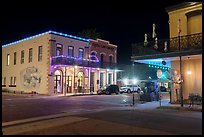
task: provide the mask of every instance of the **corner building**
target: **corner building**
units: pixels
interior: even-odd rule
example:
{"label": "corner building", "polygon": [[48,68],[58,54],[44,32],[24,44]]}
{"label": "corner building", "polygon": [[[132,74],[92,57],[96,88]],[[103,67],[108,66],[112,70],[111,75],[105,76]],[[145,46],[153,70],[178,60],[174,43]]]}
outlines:
{"label": "corner building", "polygon": [[83,93],[95,93],[102,86],[109,84],[117,84],[117,72],[116,68],[117,62],[117,46],[109,43],[109,41],[98,39],[97,40],[87,39],[70,35],[53,31],[49,31],[44,33],[40,34],[11,43],[2,46],[2,89],[7,89],[11,91],[23,91],[24,93],[28,93],[37,92],[38,94],[53,95],[63,95]]}

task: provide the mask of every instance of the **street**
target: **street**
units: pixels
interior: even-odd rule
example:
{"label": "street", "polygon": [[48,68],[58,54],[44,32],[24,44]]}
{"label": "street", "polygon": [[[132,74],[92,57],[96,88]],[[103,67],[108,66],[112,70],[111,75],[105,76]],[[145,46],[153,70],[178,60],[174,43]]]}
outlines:
{"label": "street", "polygon": [[23,119],[41,116],[51,115],[66,112],[75,113],[77,112],[92,111],[104,109],[108,109],[114,107],[119,107],[129,105],[133,104],[132,103],[132,96],[131,94],[127,94],[115,95],[114,94],[110,96],[104,95],[94,95],[82,96],[60,97],[55,96],[53,97],[31,97],[17,96],[13,96],[3,95],[2,98],[2,122],[6,122]]}
{"label": "street", "polygon": [[[30,135],[34,134],[39,135],[95,135],[132,135],[170,135],[174,134],[181,135],[202,135],[202,112],[180,111],[176,110],[154,109],[137,109],[137,101],[134,107],[131,106],[131,94],[124,94],[122,95],[104,95],[100,96],[96,95],[88,96],[62,97],[31,98],[13,97],[3,96],[3,110],[2,108],[3,115],[2,120],[7,121],[18,120],[28,118],[63,113],[67,114],[66,116],[44,120],[28,123],[13,126],[3,127],[3,134],[7,135],[9,134]],[[5,116],[10,113],[13,116]]]}

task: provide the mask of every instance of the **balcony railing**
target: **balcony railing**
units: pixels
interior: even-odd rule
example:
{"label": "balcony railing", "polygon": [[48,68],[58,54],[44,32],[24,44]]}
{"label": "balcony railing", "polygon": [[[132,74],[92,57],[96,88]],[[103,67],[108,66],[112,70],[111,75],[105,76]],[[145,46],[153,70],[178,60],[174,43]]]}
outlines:
{"label": "balcony railing", "polygon": [[105,62],[101,62],[97,60],[83,59],[71,57],[61,56],[57,56],[55,57],[51,57],[51,65],[74,65],[86,67],[101,68],[107,68],[112,69],[116,68],[117,63],[116,65],[116,63]]}
{"label": "balcony railing", "polygon": [[[144,42],[133,44],[132,45],[132,56],[139,56],[155,54],[163,53],[178,52],[190,50],[202,49],[202,33],[198,33],[196,34],[188,35],[177,37],[172,38],[168,39],[159,39],[156,41],[151,41],[146,43]],[[179,47],[179,38],[180,40],[180,50]]]}

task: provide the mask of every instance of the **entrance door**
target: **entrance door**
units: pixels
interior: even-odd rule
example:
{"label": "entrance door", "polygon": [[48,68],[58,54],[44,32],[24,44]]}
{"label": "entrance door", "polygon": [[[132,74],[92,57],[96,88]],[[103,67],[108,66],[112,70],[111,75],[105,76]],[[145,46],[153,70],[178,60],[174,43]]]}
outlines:
{"label": "entrance door", "polygon": [[72,78],[73,77],[69,76],[68,75],[66,84],[67,86],[67,93],[72,93]]}
{"label": "entrance door", "polygon": [[90,92],[93,93],[94,91],[94,72],[91,72],[90,75]]}
{"label": "entrance door", "polygon": [[104,84],[104,73],[100,73],[100,89]]}
{"label": "entrance door", "polygon": [[54,90],[55,88],[56,93],[62,93],[62,86],[61,79],[61,75],[55,75],[54,80],[54,86],[55,84]]}
{"label": "entrance door", "polygon": [[82,87],[84,87],[84,73],[80,71],[78,74],[78,81],[77,79],[78,83],[78,88],[77,86],[78,89],[79,94],[80,93],[84,92],[83,91]]}
{"label": "entrance door", "polygon": [[55,93],[63,94],[61,93],[63,93],[62,90],[62,74],[60,70],[56,70],[54,74],[55,74],[54,77],[54,89]]}

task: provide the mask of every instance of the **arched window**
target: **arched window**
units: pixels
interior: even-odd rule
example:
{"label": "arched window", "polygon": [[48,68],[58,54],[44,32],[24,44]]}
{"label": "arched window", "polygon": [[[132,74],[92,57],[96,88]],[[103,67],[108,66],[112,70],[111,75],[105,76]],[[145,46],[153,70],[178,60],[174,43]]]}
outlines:
{"label": "arched window", "polygon": [[113,62],[113,56],[111,55],[109,55],[109,64],[111,65]]}
{"label": "arched window", "polygon": [[94,52],[91,52],[90,57],[91,60],[98,60],[96,56],[96,52],[92,51]]}

